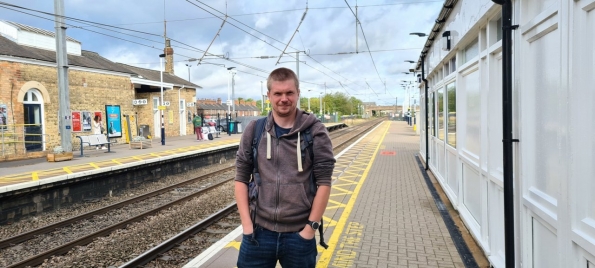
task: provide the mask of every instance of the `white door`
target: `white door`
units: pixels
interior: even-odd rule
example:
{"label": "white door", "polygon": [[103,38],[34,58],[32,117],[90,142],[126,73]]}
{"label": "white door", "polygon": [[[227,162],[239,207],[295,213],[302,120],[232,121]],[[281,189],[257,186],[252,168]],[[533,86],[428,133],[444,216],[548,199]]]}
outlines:
{"label": "white door", "polygon": [[185,100],[180,100],[179,107],[179,112],[180,130],[180,136],[185,136],[186,134],[186,111],[185,106],[186,108],[186,104]]}
{"label": "white door", "polygon": [[160,111],[158,110],[159,102],[159,97],[153,97],[153,106],[154,124],[154,128],[153,135],[151,135],[155,138],[160,138],[161,136],[161,123],[160,118],[161,120]]}

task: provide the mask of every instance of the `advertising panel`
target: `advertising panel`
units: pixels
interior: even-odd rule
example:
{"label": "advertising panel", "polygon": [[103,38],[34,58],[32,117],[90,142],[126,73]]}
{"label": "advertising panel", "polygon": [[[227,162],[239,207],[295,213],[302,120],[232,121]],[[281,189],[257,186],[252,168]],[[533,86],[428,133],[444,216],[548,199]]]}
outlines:
{"label": "advertising panel", "polygon": [[82,114],[82,131],[86,132],[92,130],[92,121],[91,112],[87,111],[83,111]]}
{"label": "advertising panel", "polygon": [[82,131],[81,112],[79,111],[73,111],[71,112],[72,116],[71,115],[72,123],[72,132],[80,132]]}
{"label": "advertising panel", "polygon": [[106,105],[106,119],[107,133],[109,138],[115,138],[122,137],[122,129],[121,114],[120,105]]}
{"label": "advertising panel", "polygon": [[7,108],[6,104],[0,104],[0,129],[6,129],[7,121],[8,117],[7,116]]}

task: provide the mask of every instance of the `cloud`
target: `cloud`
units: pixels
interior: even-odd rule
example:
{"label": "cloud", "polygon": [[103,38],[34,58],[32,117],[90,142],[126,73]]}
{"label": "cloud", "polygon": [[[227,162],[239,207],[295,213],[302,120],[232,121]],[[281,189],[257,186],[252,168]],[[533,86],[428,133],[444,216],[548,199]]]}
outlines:
{"label": "cloud", "polygon": [[[356,36],[355,17],[343,0],[308,1],[308,14],[287,48],[287,44],[294,33],[306,8],[306,2],[294,0],[280,2],[272,0],[247,1],[233,0],[202,0],[174,1],[152,0],[106,0],[99,5],[80,0],[65,0],[65,11],[67,16],[124,28],[118,29],[101,26],[121,33],[93,27],[71,20],[66,22],[86,28],[68,27],[67,35],[82,42],[83,49],[93,51],[113,61],[154,69],[159,68],[159,56],[163,48],[164,19],[167,23],[167,36],[171,38],[175,53],[175,74],[188,80],[188,58],[201,58],[209,45],[208,53],[231,58],[226,60],[210,56],[205,57],[204,63],[197,66],[195,61],[190,68],[190,81],[204,87],[199,93],[199,98],[227,98],[227,83],[229,76],[226,67],[236,67],[236,97],[260,99],[260,81],[265,80],[269,72],[280,66],[296,69],[295,51],[307,51],[300,53],[299,73],[302,87],[309,95],[325,92],[346,92],[365,101],[392,102],[396,96],[401,100],[406,99],[402,90],[396,90],[400,80],[413,78],[402,73],[408,71],[410,66],[405,60],[416,60],[426,39],[409,35],[410,32],[430,32],[441,6],[441,1],[418,3],[379,0],[358,2],[357,14],[364,32],[358,27]],[[54,31],[53,19],[44,19],[0,8],[0,18]],[[53,1],[19,0],[5,0],[13,4],[53,13]],[[225,13],[230,16],[217,36]],[[283,50],[288,53],[276,64]],[[355,13],[355,1],[348,1],[351,7]],[[270,56],[270,59],[260,59],[259,56]]]}

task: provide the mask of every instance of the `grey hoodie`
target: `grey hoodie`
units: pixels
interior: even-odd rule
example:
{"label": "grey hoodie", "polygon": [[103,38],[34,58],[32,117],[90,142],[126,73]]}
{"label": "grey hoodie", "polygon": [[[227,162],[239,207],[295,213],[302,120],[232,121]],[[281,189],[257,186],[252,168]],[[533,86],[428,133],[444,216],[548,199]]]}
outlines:
{"label": "grey hoodie", "polygon": [[[260,141],[258,151],[258,162],[260,175],[262,179],[257,204],[256,224],[268,230],[279,232],[296,232],[302,229],[308,222],[314,196],[309,190],[310,183],[309,179],[310,171],[313,171],[317,185],[330,186],[335,162],[331,142],[326,127],[312,114],[307,113],[298,109],[294,125],[288,134],[276,137],[272,114],[269,113],[266,126]],[[252,143],[256,119],[245,127],[237,154],[236,161],[236,181],[249,183],[253,169],[252,154]],[[307,151],[302,156],[300,145],[304,138],[302,134],[298,143],[298,133],[308,128],[310,126],[313,140],[313,162]]]}

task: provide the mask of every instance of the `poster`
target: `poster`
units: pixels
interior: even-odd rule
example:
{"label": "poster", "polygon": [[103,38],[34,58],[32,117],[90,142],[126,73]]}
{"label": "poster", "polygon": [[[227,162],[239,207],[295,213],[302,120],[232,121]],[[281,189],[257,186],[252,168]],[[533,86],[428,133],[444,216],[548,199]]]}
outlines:
{"label": "poster", "polygon": [[106,105],[106,123],[108,136],[109,138],[113,138],[122,137],[122,129],[121,114],[120,105]]}
{"label": "poster", "polygon": [[8,117],[7,116],[7,108],[6,104],[0,104],[0,129],[6,129],[7,121]]}
{"label": "poster", "polygon": [[174,118],[173,111],[169,110],[168,112],[169,124],[173,124],[174,120]]}
{"label": "poster", "polygon": [[92,129],[91,120],[92,122],[91,113],[88,111],[83,111],[82,114],[82,131],[91,131]]}
{"label": "poster", "polygon": [[72,132],[80,132],[82,131],[81,112],[77,111],[72,111],[71,114],[72,114],[71,118],[72,122]]}

